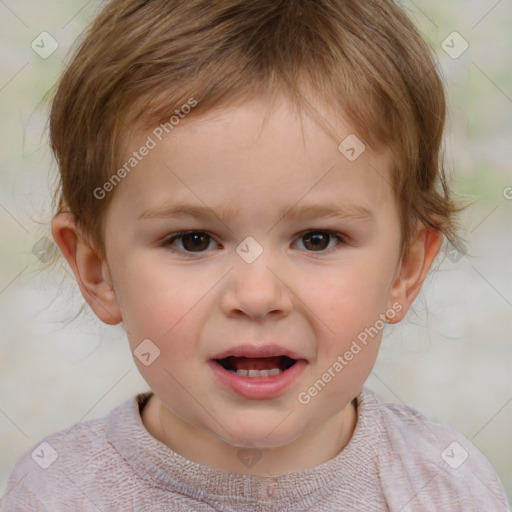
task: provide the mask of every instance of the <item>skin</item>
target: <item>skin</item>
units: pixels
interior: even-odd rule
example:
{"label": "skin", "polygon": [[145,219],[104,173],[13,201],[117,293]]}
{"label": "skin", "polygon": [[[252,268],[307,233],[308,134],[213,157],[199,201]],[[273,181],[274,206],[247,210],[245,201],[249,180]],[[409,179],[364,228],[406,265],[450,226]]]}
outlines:
{"label": "skin", "polygon": [[[265,97],[186,120],[151,151],[116,188],[104,220],[106,259],[102,260],[77,228],[72,213],[60,213],[53,220],[53,235],[76,277],[84,297],[99,318],[109,324],[124,323],[132,352],[146,338],[160,349],[160,356],[148,366],[133,358],[154,394],[142,414],[143,423],[153,436],[188,459],[223,471],[273,476],[316,466],[336,456],[349,443],[357,421],[355,398],[376,361],[382,330],[307,404],[299,403],[298,394],[308,390],[350,347],[353,340],[396,305],[390,323],[401,321],[418,292],[440,246],[440,232],[420,224],[406,257],[400,262],[400,222],[390,180],[390,154],[366,150],[352,163],[338,149],[338,143],[353,131],[348,124],[330,115],[329,109],[315,106],[340,137],[335,141],[308,117],[298,118],[284,96],[264,124]],[[243,343],[255,346],[274,343],[297,353],[308,362],[302,373],[275,399],[246,399],[219,383],[207,363],[215,355]],[[208,217],[140,218],[143,213],[179,202],[212,208]],[[280,215],[295,207],[332,204],[344,213],[342,217]],[[248,263],[237,254],[236,247],[250,235],[264,250],[254,262]],[[263,458],[249,469],[236,457],[241,447],[257,447]],[[189,229],[207,233],[199,253],[191,240],[169,240],[173,235]],[[149,132],[126,137],[126,159],[145,142]],[[357,208],[369,209],[370,218],[345,216]],[[306,235],[314,229],[321,241],[315,246]],[[340,234],[340,239],[325,233],[326,229]],[[232,211],[230,217],[221,217],[224,209]]]}

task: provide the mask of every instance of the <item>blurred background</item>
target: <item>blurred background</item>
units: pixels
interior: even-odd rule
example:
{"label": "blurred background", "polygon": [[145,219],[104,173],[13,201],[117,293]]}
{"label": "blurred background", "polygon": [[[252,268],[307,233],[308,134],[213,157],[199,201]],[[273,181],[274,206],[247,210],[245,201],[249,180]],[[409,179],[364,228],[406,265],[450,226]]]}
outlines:
{"label": "blurred background", "polygon": [[[463,216],[465,242],[455,247],[445,246],[421,294],[405,322],[386,331],[377,365],[366,384],[388,401],[407,404],[422,411],[430,420],[452,426],[471,440],[494,465],[512,501],[512,220],[512,73],[512,3],[507,0],[463,0],[416,2],[399,2],[417,24],[435,51],[445,80],[451,109],[446,142],[447,165],[455,192],[474,201]],[[81,421],[103,416],[128,397],[147,389],[133,362],[121,327],[105,327],[88,311],[76,317],[84,301],[62,265],[42,271],[50,244],[51,192],[56,170],[47,146],[47,106],[43,100],[59,74],[74,41],[99,8],[99,0],[35,1],[1,0],[0,5],[0,401],[0,496],[3,492],[8,473],[19,457],[46,435]]]}

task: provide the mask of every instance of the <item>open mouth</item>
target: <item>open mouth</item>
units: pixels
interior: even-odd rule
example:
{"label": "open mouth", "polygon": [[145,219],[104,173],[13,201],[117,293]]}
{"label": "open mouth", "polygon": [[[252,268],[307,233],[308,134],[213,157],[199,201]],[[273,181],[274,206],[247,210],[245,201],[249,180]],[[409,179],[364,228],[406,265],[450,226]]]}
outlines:
{"label": "open mouth", "polygon": [[279,375],[289,369],[296,364],[296,360],[284,355],[283,356],[267,357],[260,358],[242,357],[229,356],[221,359],[215,359],[216,363],[226,370],[236,374],[240,376],[252,378],[274,377]]}

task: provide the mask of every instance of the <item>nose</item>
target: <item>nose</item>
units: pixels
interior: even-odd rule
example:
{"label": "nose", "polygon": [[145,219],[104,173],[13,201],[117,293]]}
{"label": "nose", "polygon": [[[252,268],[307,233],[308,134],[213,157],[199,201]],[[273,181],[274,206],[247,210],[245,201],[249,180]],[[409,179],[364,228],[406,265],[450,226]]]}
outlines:
{"label": "nose", "polygon": [[233,269],[228,275],[228,281],[221,302],[221,308],[226,315],[232,317],[246,316],[253,319],[260,320],[270,317],[277,318],[289,315],[292,308],[292,301],[291,292],[287,285],[282,271],[278,270],[277,265],[271,263],[264,253],[255,261],[249,264],[236,255]]}

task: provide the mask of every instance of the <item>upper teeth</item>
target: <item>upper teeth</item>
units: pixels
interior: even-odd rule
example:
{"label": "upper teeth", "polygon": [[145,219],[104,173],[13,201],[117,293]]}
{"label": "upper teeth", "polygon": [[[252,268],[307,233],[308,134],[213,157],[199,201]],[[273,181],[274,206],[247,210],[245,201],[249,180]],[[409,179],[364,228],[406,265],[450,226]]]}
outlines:
{"label": "upper teeth", "polygon": [[283,372],[278,368],[271,368],[273,369],[260,370],[250,369],[252,370],[239,369],[234,372],[241,376],[253,378],[256,377],[263,377],[276,376]]}

